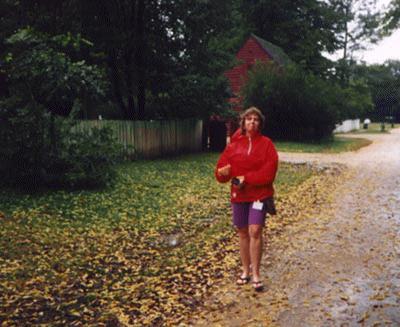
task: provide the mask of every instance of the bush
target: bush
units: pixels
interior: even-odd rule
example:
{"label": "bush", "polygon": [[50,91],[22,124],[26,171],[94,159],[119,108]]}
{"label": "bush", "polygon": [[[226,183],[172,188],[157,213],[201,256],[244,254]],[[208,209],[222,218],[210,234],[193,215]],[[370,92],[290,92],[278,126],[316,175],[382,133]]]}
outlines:
{"label": "bush", "polygon": [[109,130],[94,130],[88,135],[73,130],[73,120],[59,116],[72,117],[83,103],[95,102],[103,98],[105,87],[103,70],[96,66],[87,64],[84,60],[77,60],[74,52],[78,53],[81,46],[88,46],[88,41],[68,34],[51,37],[27,27],[16,32],[5,41],[9,47],[9,52],[4,60],[4,71],[7,78],[7,84],[11,97],[0,99],[0,170],[3,184],[33,188],[43,186],[84,187],[103,186],[110,182],[114,174],[112,166],[123,152],[113,139]]}
{"label": "bush", "polygon": [[2,176],[1,182],[5,184],[29,184],[33,186],[39,184],[50,145],[49,138],[50,114],[45,111],[40,105],[34,105],[31,103],[26,103],[15,97],[11,97],[0,102],[0,173]]}
{"label": "bush", "polygon": [[9,50],[4,60],[4,69],[11,94],[16,95],[20,98],[41,105],[54,114],[68,116],[75,105],[91,101],[95,103],[104,102],[104,97],[107,86],[104,70],[99,67],[77,59],[81,47],[88,47],[88,41],[77,36],[75,37],[69,34],[53,36],[41,33],[29,27],[19,30],[5,40]]}
{"label": "bush", "polygon": [[344,106],[343,111],[343,119],[354,119],[364,117],[366,113],[371,111],[374,107],[372,96],[368,86],[363,82],[355,80],[351,82],[349,86],[342,90],[343,96],[343,102],[342,102]]}
{"label": "bush", "polygon": [[[122,159],[122,146],[117,144],[112,135],[112,130],[108,128],[92,128],[89,133],[76,131],[64,136],[63,147],[59,157],[54,159],[56,163],[58,158],[64,169],[58,172],[60,179],[56,184],[72,187],[94,187],[107,185],[113,181],[115,174],[114,165]],[[57,164],[54,170],[57,177]]]}
{"label": "bush", "polygon": [[114,175],[113,165],[122,157],[122,149],[113,138],[110,129],[93,129],[90,133],[74,132],[72,121],[64,118],[52,116],[42,106],[25,103],[21,100],[14,97],[0,101],[0,173],[3,177],[2,184],[17,186],[33,189],[43,186],[62,187],[88,187],[103,186],[111,182]]}
{"label": "bush", "polygon": [[343,90],[338,86],[308,73],[293,65],[282,69],[271,63],[257,63],[250,73],[248,81],[243,89],[244,106],[254,105],[262,109],[266,116],[267,121],[265,131],[269,136],[280,139],[293,140],[321,140],[331,136],[336,124],[356,113],[364,105],[361,100],[361,96],[353,89]]}

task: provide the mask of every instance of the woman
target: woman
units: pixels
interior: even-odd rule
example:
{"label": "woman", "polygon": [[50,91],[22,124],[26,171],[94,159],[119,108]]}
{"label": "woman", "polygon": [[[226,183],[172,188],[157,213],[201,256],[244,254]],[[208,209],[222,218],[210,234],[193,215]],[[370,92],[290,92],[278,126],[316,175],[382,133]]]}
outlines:
{"label": "woman", "polygon": [[232,182],[231,189],[231,204],[233,216],[233,223],[237,230],[239,237],[240,253],[243,271],[237,281],[239,285],[247,284],[250,280],[250,265],[252,270],[253,286],[256,291],[260,291],[264,288],[259,274],[262,251],[262,229],[265,225],[265,218],[267,209],[265,200],[272,197],[274,192],[273,185],[278,165],[278,156],[275,148],[271,140],[261,134],[265,118],[258,108],[251,107],[241,115],[240,128],[234,133],[230,144],[226,146],[218,161],[215,173],[216,178],[220,183]]}

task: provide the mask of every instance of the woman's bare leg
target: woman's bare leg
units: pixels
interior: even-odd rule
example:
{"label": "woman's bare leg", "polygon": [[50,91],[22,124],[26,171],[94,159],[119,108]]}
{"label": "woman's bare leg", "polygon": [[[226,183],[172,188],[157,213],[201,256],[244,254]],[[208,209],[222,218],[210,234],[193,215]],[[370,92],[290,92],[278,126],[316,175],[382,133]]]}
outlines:
{"label": "woman's bare leg", "polygon": [[250,225],[249,227],[250,245],[249,249],[250,253],[250,257],[253,275],[253,280],[255,281],[259,281],[260,279],[260,265],[262,253],[262,245],[263,241],[262,234],[262,225]]}
{"label": "woman's bare leg", "polygon": [[242,277],[246,277],[249,276],[250,272],[250,242],[249,229],[248,227],[238,228],[239,239],[240,253],[240,254],[243,270]]}

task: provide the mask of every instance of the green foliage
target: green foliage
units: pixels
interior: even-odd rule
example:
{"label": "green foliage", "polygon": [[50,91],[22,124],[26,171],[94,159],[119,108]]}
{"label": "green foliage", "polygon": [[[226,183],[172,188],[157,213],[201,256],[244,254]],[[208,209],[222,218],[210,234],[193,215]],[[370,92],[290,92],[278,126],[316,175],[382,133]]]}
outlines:
{"label": "green foliage", "polygon": [[80,35],[74,37],[69,33],[65,35],[49,36],[28,27],[17,31],[6,40],[9,51],[6,57],[5,71],[8,76],[9,88],[11,93],[34,104],[39,104],[53,113],[67,116],[77,101],[84,101],[89,98],[100,100],[104,94],[106,86],[102,72],[97,66],[89,65],[83,60],[74,59],[76,52],[82,47],[86,47],[91,45],[89,41],[83,39]]}
{"label": "green foliage", "polygon": [[380,19],[381,14],[377,6],[377,0],[366,1],[362,0],[331,0],[332,8],[339,14],[337,36],[342,52],[341,58],[334,63],[331,78],[337,78],[343,87],[348,86],[350,79],[351,71],[355,64],[354,53],[360,50],[365,50],[368,45],[378,42],[382,37],[379,31]]}
{"label": "green foliage", "polygon": [[[54,112],[67,115],[73,107],[80,105],[84,117],[95,117],[99,114],[109,118],[141,119],[171,117],[205,116],[212,112],[222,112],[226,110],[226,99],[221,74],[232,64],[235,54],[248,35],[252,32],[281,47],[296,62],[321,77],[331,75],[332,62],[323,57],[322,52],[334,52],[362,36],[371,36],[370,32],[377,29],[373,19],[376,15],[367,13],[368,6],[362,6],[362,11],[351,10],[346,15],[346,8],[361,1],[339,0],[325,1],[309,0],[305,1],[241,0],[224,1],[168,0],[62,1],[0,1],[0,11],[8,13],[0,21],[0,55],[6,62],[10,92],[24,98],[30,98]],[[346,25],[355,18],[360,19],[354,31],[348,31]],[[341,75],[347,76],[348,63],[344,60]],[[349,38],[346,44],[345,35]]]}
{"label": "green foliage", "polygon": [[400,121],[400,61],[386,61],[384,64],[367,66],[365,65],[360,65],[355,68],[353,74],[357,78],[362,79],[369,89],[372,95],[373,105],[369,110],[365,112],[365,116],[368,116],[373,119],[379,121],[383,121],[390,116],[395,117],[396,121]]}
{"label": "green foliage", "polygon": [[110,131],[95,131],[89,136],[71,131],[72,121],[61,119],[59,115],[74,116],[83,102],[99,100],[104,96],[105,83],[102,71],[96,65],[88,65],[85,61],[78,58],[77,52],[93,45],[79,35],[75,37],[70,32],[64,35],[48,36],[29,27],[18,31],[5,40],[9,51],[5,57],[4,71],[7,76],[8,89],[12,96],[1,99],[0,106],[1,151],[0,170],[4,176],[3,183],[35,188],[44,185],[78,187],[100,186],[109,183],[113,174],[111,167],[118,151],[111,137]]}
{"label": "green foliage", "polygon": [[330,82],[324,80],[293,65],[282,70],[273,64],[258,63],[250,73],[248,82],[243,90],[243,94],[246,106],[255,105],[262,109],[267,118],[266,133],[272,137],[276,138],[294,140],[319,140],[330,137],[337,123],[345,119],[358,117],[365,106],[370,105],[365,89],[358,85],[344,89]]}
{"label": "green foliage", "polygon": [[63,142],[60,149],[57,149],[56,155],[47,166],[47,171],[46,180],[48,186],[52,184],[76,188],[101,187],[112,183],[115,177],[114,165],[122,159],[123,152],[122,147],[114,140],[112,130],[108,128],[93,128],[88,132],[74,131],[70,129],[65,130],[63,134]]}
{"label": "green foliage", "polygon": [[400,25],[400,0],[392,0],[389,5],[389,9],[385,14],[383,20],[383,28],[384,32],[389,34],[390,33],[396,30]]}
{"label": "green foliage", "polygon": [[380,37],[378,28],[379,26],[381,13],[377,5],[377,0],[363,1],[365,0],[331,0],[333,7],[341,18],[338,22],[340,26],[338,36],[342,45],[343,53],[343,59],[346,60],[351,57],[353,52],[361,49],[365,49],[368,43],[375,43],[380,40]]}
{"label": "green foliage", "polygon": [[0,102],[0,173],[3,177],[1,183],[11,185],[35,189],[42,186],[85,187],[103,186],[111,182],[114,175],[112,166],[120,157],[122,153],[121,149],[112,138],[111,130],[93,130],[89,135],[72,130],[73,122],[50,114],[44,107],[20,100],[14,96]]}
{"label": "green foliage", "polygon": [[42,106],[35,106],[30,103],[26,103],[13,96],[0,102],[0,172],[2,176],[2,183],[17,183],[31,184],[33,187],[40,183],[42,172],[50,146],[49,142],[50,116]]}
{"label": "green foliage", "polygon": [[216,78],[212,78],[196,74],[197,75],[187,75],[177,79],[171,88],[168,94],[168,101],[164,101],[164,105],[166,105],[164,118],[169,118],[173,117],[180,118],[186,118],[195,117],[208,118],[211,114],[223,112],[227,105],[227,82],[225,78],[221,76]]}
{"label": "green foliage", "polygon": [[306,139],[320,139],[329,136],[333,130],[338,119],[338,114],[335,107],[327,106],[327,97],[329,93],[324,84],[312,75],[305,73],[296,67],[292,66],[286,68],[285,72],[278,70],[273,64],[258,64],[249,75],[249,80],[243,90],[246,106],[255,105],[261,109],[266,114],[266,134],[274,138],[297,140]]}
{"label": "green foliage", "polygon": [[228,88],[227,80],[222,76],[236,53],[232,50],[233,45],[239,41],[240,31],[237,36],[233,32],[238,19],[234,18],[234,7],[232,2],[219,0],[213,1],[180,1],[179,6],[175,6],[175,13],[182,22],[182,26],[175,26],[174,35],[181,33],[178,52],[173,54],[172,58],[178,63],[174,75],[168,74],[171,79],[165,89],[169,96],[170,101],[164,103],[167,107],[167,114],[176,117],[207,117],[211,114],[224,112],[227,108]]}
{"label": "green foliage", "polygon": [[[110,96],[118,108],[123,119],[138,119],[204,117],[210,112],[222,110],[226,103],[223,81],[220,77],[234,56],[234,52],[228,50],[238,37],[232,34],[232,29],[236,21],[232,18],[232,5],[230,1],[217,0],[213,1],[181,0],[172,2],[168,0],[128,1],[119,0],[114,2],[104,1],[87,1],[81,4],[83,9],[78,16],[85,28],[85,36],[94,41],[96,52],[103,55],[99,59],[107,70],[111,88]],[[139,15],[139,8],[143,9],[144,15]]]}
{"label": "green foliage", "polygon": [[342,97],[343,100],[342,105],[342,110],[341,115],[342,119],[355,119],[360,118],[365,116],[365,113],[371,111],[373,108],[373,101],[372,96],[370,90],[368,86],[364,81],[360,80],[354,80],[345,88],[339,89],[337,95]]}
{"label": "green foliage", "polygon": [[324,75],[327,69],[332,64],[321,54],[325,52],[333,53],[342,46],[337,34],[340,30],[340,23],[342,20],[342,16],[330,2],[313,0],[302,1],[282,0],[284,1],[264,0],[242,0],[241,11],[245,18],[247,25],[250,26],[252,32],[260,37],[281,47],[293,61],[318,75]]}

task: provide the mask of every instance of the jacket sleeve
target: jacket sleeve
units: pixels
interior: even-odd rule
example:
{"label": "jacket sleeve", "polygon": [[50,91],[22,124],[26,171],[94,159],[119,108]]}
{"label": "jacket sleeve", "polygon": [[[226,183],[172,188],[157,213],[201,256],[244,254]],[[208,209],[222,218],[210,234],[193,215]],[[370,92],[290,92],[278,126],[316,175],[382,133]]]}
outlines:
{"label": "jacket sleeve", "polygon": [[228,157],[229,152],[230,148],[230,145],[228,145],[224,150],[220,157],[218,161],[215,169],[214,174],[218,182],[223,183],[230,181],[230,179],[234,176],[220,176],[217,172],[218,169],[223,167],[229,164]]}
{"label": "jacket sleeve", "polygon": [[271,141],[270,141],[267,147],[266,152],[266,158],[264,163],[261,168],[257,170],[249,172],[244,175],[244,180],[246,184],[255,185],[259,185],[272,184],[275,178],[278,166],[278,155],[274,145]]}

